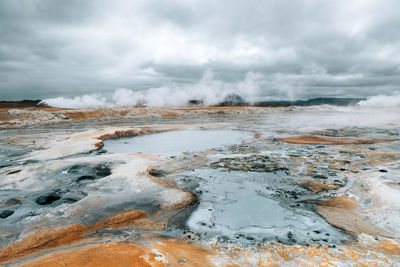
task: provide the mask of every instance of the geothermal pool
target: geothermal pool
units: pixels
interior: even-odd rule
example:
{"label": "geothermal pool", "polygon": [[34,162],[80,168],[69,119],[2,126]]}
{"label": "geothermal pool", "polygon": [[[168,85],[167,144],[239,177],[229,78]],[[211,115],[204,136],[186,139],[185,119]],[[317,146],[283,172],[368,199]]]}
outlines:
{"label": "geothermal pool", "polygon": [[[319,216],[313,212],[296,204],[298,198],[273,197],[276,191],[282,189],[290,191],[296,190],[291,184],[290,177],[284,172],[249,172],[208,169],[199,169],[194,171],[184,172],[177,176],[177,181],[184,187],[187,183],[197,194],[200,202],[197,208],[190,216],[187,222],[189,229],[203,236],[222,236],[228,240],[243,242],[265,241],[276,240],[286,243],[294,243],[307,244],[319,242],[333,244],[346,239],[345,235],[327,223]],[[195,182],[197,187],[192,187]],[[301,187],[296,189],[301,192]]]}
{"label": "geothermal pool", "polygon": [[244,132],[228,130],[181,130],[179,131],[175,131],[125,138],[106,140],[104,143],[104,148],[110,153],[126,153],[135,152],[161,154],[177,154],[185,152],[198,152],[210,149],[214,149],[238,143],[249,135]]}

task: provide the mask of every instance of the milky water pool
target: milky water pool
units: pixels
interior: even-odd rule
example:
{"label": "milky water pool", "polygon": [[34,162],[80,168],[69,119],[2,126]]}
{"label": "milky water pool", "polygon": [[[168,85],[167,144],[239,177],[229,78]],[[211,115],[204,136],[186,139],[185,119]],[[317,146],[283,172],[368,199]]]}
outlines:
{"label": "milky water pool", "polygon": [[183,187],[187,186],[197,194],[199,202],[197,209],[193,212],[187,221],[187,227],[193,231],[203,233],[209,236],[222,236],[227,239],[236,240],[241,239],[262,241],[267,240],[277,240],[287,243],[311,243],[315,242],[332,244],[346,239],[345,235],[339,230],[329,224],[314,212],[296,203],[296,200],[283,197],[276,197],[276,191],[281,190],[292,190],[289,176],[283,172],[253,172],[231,171],[208,169],[199,169],[182,173],[176,179]]}
{"label": "milky water pool", "polygon": [[184,152],[190,152],[205,151],[214,148],[221,148],[225,146],[239,143],[247,137],[248,137],[248,133],[239,131],[227,130],[182,130],[178,131],[159,133],[126,138],[106,140],[104,143],[104,149],[111,153],[125,153],[136,152],[162,154],[176,154]]}

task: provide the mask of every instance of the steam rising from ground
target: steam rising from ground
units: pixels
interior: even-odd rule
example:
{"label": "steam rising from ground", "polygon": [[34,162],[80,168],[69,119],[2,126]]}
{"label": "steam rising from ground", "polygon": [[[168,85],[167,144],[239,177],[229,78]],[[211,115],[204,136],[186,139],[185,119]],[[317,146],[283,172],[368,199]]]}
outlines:
{"label": "steam rising from ground", "polygon": [[215,79],[211,72],[206,72],[202,79],[196,84],[188,84],[156,87],[141,91],[135,91],[123,88],[116,89],[111,101],[98,94],[85,95],[71,98],[60,97],[42,100],[44,103],[52,107],[69,108],[93,108],[119,106],[125,106],[146,105],[150,107],[163,107],[186,106],[190,100],[202,101],[205,106],[215,105],[223,101],[225,97],[231,94],[237,94],[244,98],[248,103],[253,103],[260,94],[260,81],[263,76],[257,73],[249,72],[242,81],[235,83],[228,83]]}
{"label": "steam rising from ground", "polygon": [[87,95],[79,96],[72,98],[59,97],[55,98],[47,99],[43,100],[42,102],[52,107],[65,108],[96,108],[105,107],[110,105],[111,104],[107,103],[107,99],[98,94],[90,94],[92,95]]}
{"label": "steam rising from ground", "polygon": [[[243,80],[234,83],[221,81],[215,78],[212,72],[208,71],[198,83],[194,84],[164,85],[164,86],[150,88],[146,90],[137,91],[124,88],[116,89],[110,100],[99,94],[94,94],[78,96],[71,98],[61,97],[46,99],[41,102],[53,107],[66,108],[94,108],[143,105],[151,107],[168,107],[187,106],[191,100],[195,100],[205,106],[210,106],[220,104],[229,94],[236,94],[243,98],[247,103],[251,103],[268,98],[274,98],[265,94],[272,93],[271,90],[286,97],[286,100],[295,100],[295,93],[301,92],[301,88],[294,89],[278,79],[271,83],[266,82],[264,76],[258,73],[251,72],[247,73]],[[368,99],[357,103],[357,107],[400,107],[400,91],[393,95],[379,95],[368,97]],[[277,81],[279,85],[273,83]]]}
{"label": "steam rising from ground", "polygon": [[360,103],[357,104],[362,107],[400,107],[400,93],[397,93],[393,95],[379,95],[370,97],[369,96],[367,100],[358,102]]}

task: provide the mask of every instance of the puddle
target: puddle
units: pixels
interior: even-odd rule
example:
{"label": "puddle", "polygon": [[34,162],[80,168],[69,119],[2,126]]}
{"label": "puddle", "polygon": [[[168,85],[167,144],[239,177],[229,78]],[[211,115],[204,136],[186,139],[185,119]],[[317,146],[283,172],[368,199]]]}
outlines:
{"label": "puddle", "polygon": [[229,172],[220,170],[202,169],[183,173],[181,177],[176,179],[183,186],[187,185],[197,193],[200,204],[187,221],[187,225],[192,231],[210,236],[220,236],[232,240],[255,240],[259,241],[276,240],[286,243],[296,243],[304,244],[317,242],[327,244],[336,243],[346,239],[345,235],[327,223],[315,213],[303,207],[297,207],[294,200],[274,197],[277,188],[290,187],[289,177],[284,172],[272,173],[264,173],[233,171]]}
{"label": "puddle", "polygon": [[238,143],[249,135],[245,132],[228,130],[183,130],[181,131],[176,131],[139,136],[135,137],[125,138],[106,140],[104,143],[104,149],[111,153],[126,153],[137,152],[163,154],[176,154],[186,152],[195,152],[208,150],[214,148],[219,148]]}

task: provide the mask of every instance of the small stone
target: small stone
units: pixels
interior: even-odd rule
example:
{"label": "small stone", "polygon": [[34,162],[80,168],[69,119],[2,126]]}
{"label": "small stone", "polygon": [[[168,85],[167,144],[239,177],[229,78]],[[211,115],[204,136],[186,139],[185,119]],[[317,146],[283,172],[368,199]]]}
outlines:
{"label": "small stone", "polygon": [[295,239],[293,234],[290,230],[287,235],[287,237],[291,242],[296,243],[296,239]]}
{"label": "small stone", "polygon": [[12,215],[14,212],[13,210],[5,210],[1,212],[0,213],[0,218],[3,219],[4,219]]}
{"label": "small stone", "polygon": [[18,173],[22,170],[14,170],[16,171],[12,171],[6,174],[9,175]]}
{"label": "small stone", "polygon": [[185,258],[181,258],[178,260],[178,264],[182,264],[186,262],[186,259]]}
{"label": "small stone", "polygon": [[83,175],[85,176],[81,176],[77,178],[77,180],[78,182],[86,180],[95,180],[96,178],[96,177],[89,175]]}
{"label": "small stone", "polygon": [[99,176],[103,177],[107,176],[111,174],[111,169],[107,166],[103,165],[99,165],[95,167],[94,170],[97,176]]}
{"label": "small stone", "polygon": [[50,193],[43,195],[39,197],[36,199],[36,203],[40,205],[47,205],[51,204],[56,201],[60,199],[61,197],[55,193]]}
{"label": "small stone", "polygon": [[12,198],[8,199],[5,203],[6,206],[11,206],[15,205],[20,204],[24,201],[23,200],[18,198]]}

